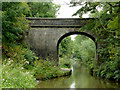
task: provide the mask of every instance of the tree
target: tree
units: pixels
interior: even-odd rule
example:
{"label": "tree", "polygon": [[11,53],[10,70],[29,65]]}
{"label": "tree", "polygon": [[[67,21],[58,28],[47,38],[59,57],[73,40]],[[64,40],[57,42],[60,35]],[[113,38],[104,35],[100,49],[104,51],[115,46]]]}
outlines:
{"label": "tree", "polygon": [[70,56],[71,58],[72,50],[72,44],[73,46],[72,42],[74,41],[72,41],[70,36],[69,36],[65,38],[64,38],[59,45],[59,56],[65,56],[63,55]]}
{"label": "tree", "polygon": [[77,55],[75,56],[83,62],[88,63],[94,61],[95,49],[95,44],[91,39],[86,36],[80,35],[79,35],[75,37],[74,46],[74,55]]}
{"label": "tree", "polygon": [[58,5],[53,4],[55,3],[49,2],[28,2],[29,8],[30,6],[30,11],[24,14],[28,17],[56,17],[56,12],[59,10],[60,6]]}
{"label": "tree", "polygon": [[[96,20],[90,20],[88,24],[81,28],[80,30],[91,30],[91,32],[93,32],[97,35],[96,42],[99,42],[101,47],[98,49],[99,55],[98,53],[99,57],[98,69],[94,72],[95,74],[95,75],[109,79],[113,79],[117,81],[119,81],[120,79],[120,61],[120,30],[119,23],[120,17],[119,19],[120,13],[120,2],[82,2],[84,1],[80,2],[81,1],[77,2],[71,2],[72,6],[81,5],[82,5],[82,9],[81,7],[74,15],[80,14],[79,15],[81,19],[82,17],[82,15],[88,12],[89,12],[93,15],[90,15],[90,17],[96,17],[95,15],[97,15],[97,18]],[[98,8],[102,8],[102,10],[100,11],[98,11]]]}
{"label": "tree", "polygon": [[28,28],[27,23],[27,21],[23,13],[28,11],[29,9],[28,5],[26,4],[28,3],[23,2],[25,3],[19,2],[3,2],[2,7],[2,11],[3,15],[2,20],[2,39],[3,43],[5,42],[9,43],[11,42],[16,43],[14,42],[19,42],[23,39],[23,35],[24,31]]}
{"label": "tree", "polygon": [[8,42],[6,43],[13,42],[21,43],[22,39],[23,41],[24,35],[24,31],[27,30],[28,26],[27,23],[28,23],[26,19],[26,16],[31,17],[55,17],[56,15],[57,10],[58,12],[59,6],[56,5],[51,2],[45,3],[46,2],[41,3],[37,2],[28,2],[30,3],[22,2],[3,2],[2,5],[2,15],[3,13],[2,20],[2,38],[3,42]]}

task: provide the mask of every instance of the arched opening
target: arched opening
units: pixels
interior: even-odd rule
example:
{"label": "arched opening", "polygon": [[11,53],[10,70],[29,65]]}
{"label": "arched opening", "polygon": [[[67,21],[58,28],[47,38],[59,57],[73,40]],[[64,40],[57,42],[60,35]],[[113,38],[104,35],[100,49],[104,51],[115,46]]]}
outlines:
{"label": "arched opening", "polygon": [[[94,62],[98,62],[96,61],[97,59],[97,43],[95,41],[95,37],[94,37],[91,35],[87,33],[83,32],[71,32],[67,33],[60,37],[60,39],[58,41],[57,45],[57,49],[58,61],[59,63],[59,46],[62,40],[63,40],[67,37],[71,35],[76,35],[81,36],[81,35],[86,37],[92,40],[90,41],[93,41],[95,46],[95,49],[94,56],[95,54],[94,58]],[[74,54],[73,57],[74,59]]]}

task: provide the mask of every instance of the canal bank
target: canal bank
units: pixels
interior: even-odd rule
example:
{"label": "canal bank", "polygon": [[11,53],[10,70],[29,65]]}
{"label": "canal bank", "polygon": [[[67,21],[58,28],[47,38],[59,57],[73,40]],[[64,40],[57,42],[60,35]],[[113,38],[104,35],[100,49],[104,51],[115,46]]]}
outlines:
{"label": "canal bank", "polygon": [[114,82],[107,80],[106,80],[99,78],[94,77],[90,75],[89,71],[86,67],[79,64],[79,62],[74,62],[72,66],[72,75],[70,76],[61,77],[48,80],[44,81],[41,81],[37,83],[39,84],[35,87],[40,88],[116,88],[120,87],[119,84],[119,83]]}

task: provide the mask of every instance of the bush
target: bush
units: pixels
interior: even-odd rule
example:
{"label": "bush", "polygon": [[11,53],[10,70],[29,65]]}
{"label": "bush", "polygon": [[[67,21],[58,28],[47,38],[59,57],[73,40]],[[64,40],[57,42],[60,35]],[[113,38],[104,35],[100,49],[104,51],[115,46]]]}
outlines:
{"label": "bush", "polygon": [[15,63],[11,60],[8,61],[7,59],[8,62],[7,63],[3,63],[2,66],[2,88],[31,88],[35,87],[36,83],[36,79],[34,77],[32,73],[27,70],[26,70],[22,67],[23,65],[22,64],[18,65],[14,65],[17,63]]}
{"label": "bush", "polygon": [[99,68],[95,70],[94,69],[94,73],[96,76],[100,76],[100,77],[112,80],[119,81],[120,79],[120,72],[119,67],[118,69],[119,63],[118,64],[119,60],[110,60],[112,61],[107,61],[104,63],[102,63],[99,67],[98,65]]}
{"label": "bush", "polygon": [[[14,43],[10,43],[8,44],[3,44],[3,59],[4,57],[7,58],[14,60],[13,61],[19,64],[20,63],[24,63],[24,66],[23,67],[27,69],[32,69],[33,65],[34,67],[34,62],[37,58],[38,59],[32,51],[27,48],[25,48],[21,45],[13,44]],[[3,60],[4,62],[4,59]]]}
{"label": "bush", "polygon": [[71,59],[65,58],[66,57],[62,58],[59,58],[60,67],[63,68],[71,68],[71,61],[72,63]]}
{"label": "bush", "polygon": [[63,76],[67,74],[69,72],[67,71],[62,71],[59,67],[55,66],[54,65],[52,61],[45,60],[41,60],[41,59],[37,61],[35,61],[34,74],[37,79],[41,80],[45,80],[57,77]]}
{"label": "bush", "polygon": [[34,78],[34,75],[32,74],[33,73],[28,70],[31,69],[34,67],[34,60],[37,59],[37,58],[33,52],[32,54],[32,51],[27,48],[24,48],[23,45],[21,45],[10,43],[3,43],[3,49],[2,47],[3,53],[2,52],[3,56],[2,72],[2,87],[5,88],[30,88],[35,86],[36,82],[36,78]]}

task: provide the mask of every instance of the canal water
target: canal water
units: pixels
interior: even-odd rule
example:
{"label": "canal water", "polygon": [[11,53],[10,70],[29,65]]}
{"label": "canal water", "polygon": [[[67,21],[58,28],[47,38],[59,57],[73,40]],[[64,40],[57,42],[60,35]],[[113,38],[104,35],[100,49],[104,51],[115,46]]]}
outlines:
{"label": "canal water", "polygon": [[70,76],[61,77],[48,80],[44,81],[39,81],[37,87],[38,88],[119,88],[119,84],[114,82],[98,78],[96,78],[90,75],[90,74],[87,68],[81,65],[77,62],[74,62],[72,68],[72,75]]}

